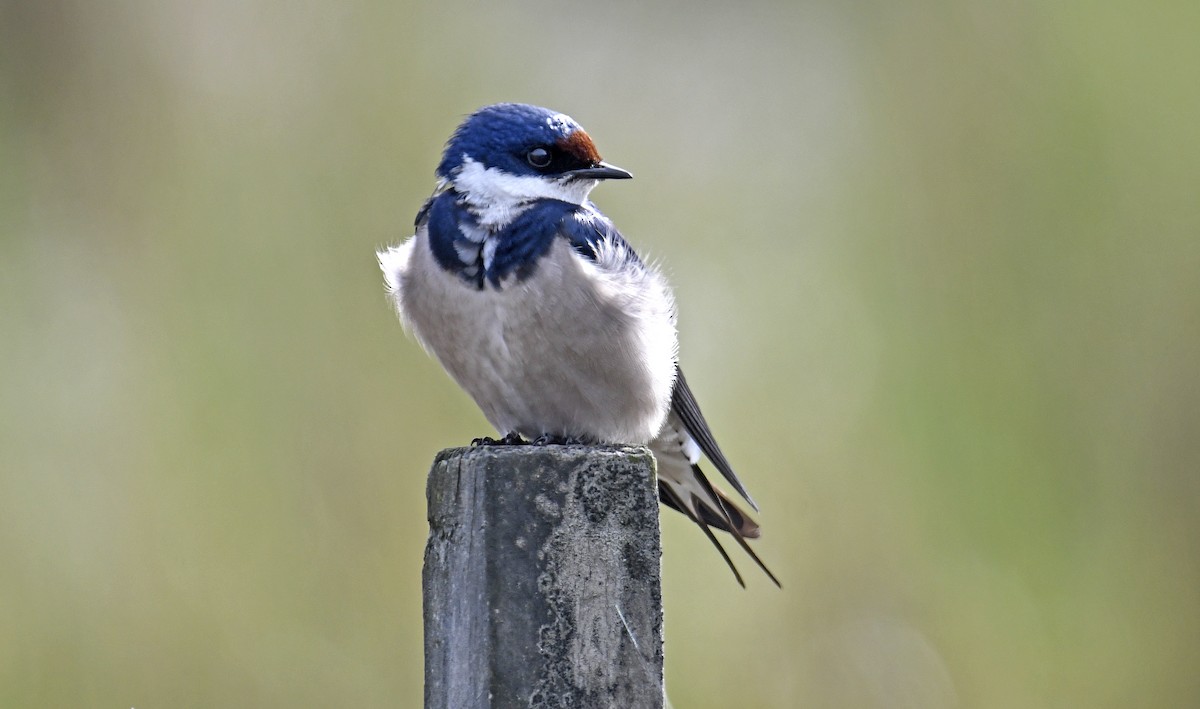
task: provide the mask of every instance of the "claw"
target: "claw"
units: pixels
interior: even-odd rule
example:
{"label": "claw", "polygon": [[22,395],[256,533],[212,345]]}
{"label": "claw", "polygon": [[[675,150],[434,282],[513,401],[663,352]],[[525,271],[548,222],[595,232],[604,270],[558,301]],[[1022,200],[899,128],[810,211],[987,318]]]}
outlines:
{"label": "claw", "polygon": [[471,447],[498,446],[525,445],[526,441],[516,432],[510,432],[499,439],[494,439],[490,437],[480,437],[472,439],[471,443]]}
{"label": "claw", "polygon": [[537,446],[554,445],[579,445],[586,444],[584,440],[580,438],[571,436],[562,436],[554,434],[543,434],[533,441],[532,444]]}

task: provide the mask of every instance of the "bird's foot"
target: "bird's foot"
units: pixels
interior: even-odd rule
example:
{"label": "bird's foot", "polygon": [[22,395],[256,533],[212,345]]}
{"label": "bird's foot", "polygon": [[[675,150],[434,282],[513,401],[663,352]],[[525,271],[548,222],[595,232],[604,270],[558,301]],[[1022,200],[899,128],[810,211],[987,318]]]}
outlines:
{"label": "bird's foot", "polygon": [[532,441],[532,445],[538,446],[555,445],[581,445],[587,443],[583,439],[571,436],[562,436],[554,434],[543,434]]}
{"label": "bird's foot", "polygon": [[482,437],[476,438],[471,441],[471,447],[499,446],[526,445],[527,443],[517,432],[510,432],[498,440],[488,437]]}

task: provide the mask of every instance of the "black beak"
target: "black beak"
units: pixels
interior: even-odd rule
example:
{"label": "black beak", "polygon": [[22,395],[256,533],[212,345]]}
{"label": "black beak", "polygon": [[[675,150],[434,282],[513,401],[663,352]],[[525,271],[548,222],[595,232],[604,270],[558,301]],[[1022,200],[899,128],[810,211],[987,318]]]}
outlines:
{"label": "black beak", "polygon": [[599,180],[610,179],[627,179],[632,178],[632,174],[625,170],[615,166],[602,162],[591,167],[572,170],[566,173],[568,175],[574,178]]}

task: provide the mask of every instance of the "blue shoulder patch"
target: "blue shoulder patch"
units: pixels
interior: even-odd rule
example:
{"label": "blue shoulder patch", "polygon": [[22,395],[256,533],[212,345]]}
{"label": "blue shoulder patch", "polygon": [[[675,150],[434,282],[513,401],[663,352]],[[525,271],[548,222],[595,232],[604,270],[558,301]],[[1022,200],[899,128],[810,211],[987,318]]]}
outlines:
{"label": "blue shoulder patch", "polygon": [[487,279],[498,288],[501,280],[514,272],[519,281],[529,277],[536,269],[537,261],[547,252],[560,231],[560,226],[571,212],[576,209],[576,205],[556,200],[542,199],[531,205],[506,226],[491,237],[497,244],[487,272]]}
{"label": "blue shoulder patch", "polygon": [[468,237],[462,230],[464,223],[469,229],[475,222],[469,210],[459,204],[456,192],[448,190],[430,200],[423,210],[427,219],[430,248],[438,264],[445,269],[482,288],[484,276],[481,261],[481,243]]}
{"label": "blue shoulder patch", "polygon": [[606,239],[627,246],[611,221],[593,209],[583,209],[572,203],[546,199],[533,203],[501,230],[489,233],[480,227],[470,209],[463,204],[455,191],[449,190],[430,199],[418,214],[418,229],[422,221],[427,225],[431,251],[439,265],[480,289],[489,283],[496,288],[511,274],[520,282],[535,273],[539,259],[547,253],[556,238],[563,238],[584,258],[595,261],[599,244]]}

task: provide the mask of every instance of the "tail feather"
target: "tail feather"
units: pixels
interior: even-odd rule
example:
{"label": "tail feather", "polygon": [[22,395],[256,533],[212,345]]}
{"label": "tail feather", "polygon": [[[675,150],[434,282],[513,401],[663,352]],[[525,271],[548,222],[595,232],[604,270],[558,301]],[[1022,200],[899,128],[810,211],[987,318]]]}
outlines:
{"label": "tail feather", "polygon": [[659,470],[659,497],[665,505],[683,514],[699,526],[721,555],[739,582],[744,586],[743,578],[712,530],[717,529],[730,534],[736,542],[778,587],[782,584],[747,543],[746,539],[757,539],[761,533],[759,525],[734,503],[725,492],[711,483],[698,465],[691,464],[677,453],[673,455],[658,450]]}
{"label": "tail feather", "polygon": [[781,587],[781,583],[748,544],[747,539],[758,539],[761,533],[759,526],[725,491],[710,482],[698,464],[702,455],[707,457],[734,489],[754,510],[758,509],[733,471],[715,441],[681,372],[677,370],[677,378],[670,412],[662,430],[650,445],[658,461],[658,475],[660,498],[665,505],[682,513],[698,525],[717,549],[740,583],[744,586],[743,578],[712,531],[713,528],[727,532],[774,584]]}
{"label": "tail feather", "polygon": [[[660,501],[672,509],[689,516],[693,514],[707,525],[733,535],[755,540],[761,536],[761,530],[758,524],[733,502],[723,490],[711,484],[712,492],[722,508],[718,510],[704,497],[691,492],[688,503],[676,500],[682,496],[687,496],[687,491],[679,494],[667,492],[671,489],[665,481],[660,480]],[[695,467],[692,475],[703,476],[702,471]]]}
{"label": "tail feather", "polygon": [[[697,466],[692,465],[693,473],[697,481],[706,488],[710,498],[720,505],[725,519],[728,523],[733,537],[737,543],[752,559],[777,587],[783,588],[780,581],[762,561],[749,545],[746,540],[749,535],[741,533],[741,529],[734,524],[732,512],[737,512],[736,508],[721,491],[714,486]],[[754,536],[749,538],[758,538],[758,526],[754,525],[753,530]]]}
{"label": "tail feather", "polygon": [[745,582],[736,566],[721,543],[713,534],[708,523],[703,519],[697,516],[691,511],[691,507],[678,497],[669,485],[660,479],[659,486],[660,500],[669,507],[685,514],[700,528],[719,553],[735,577],[741,587],[745,589]]}

